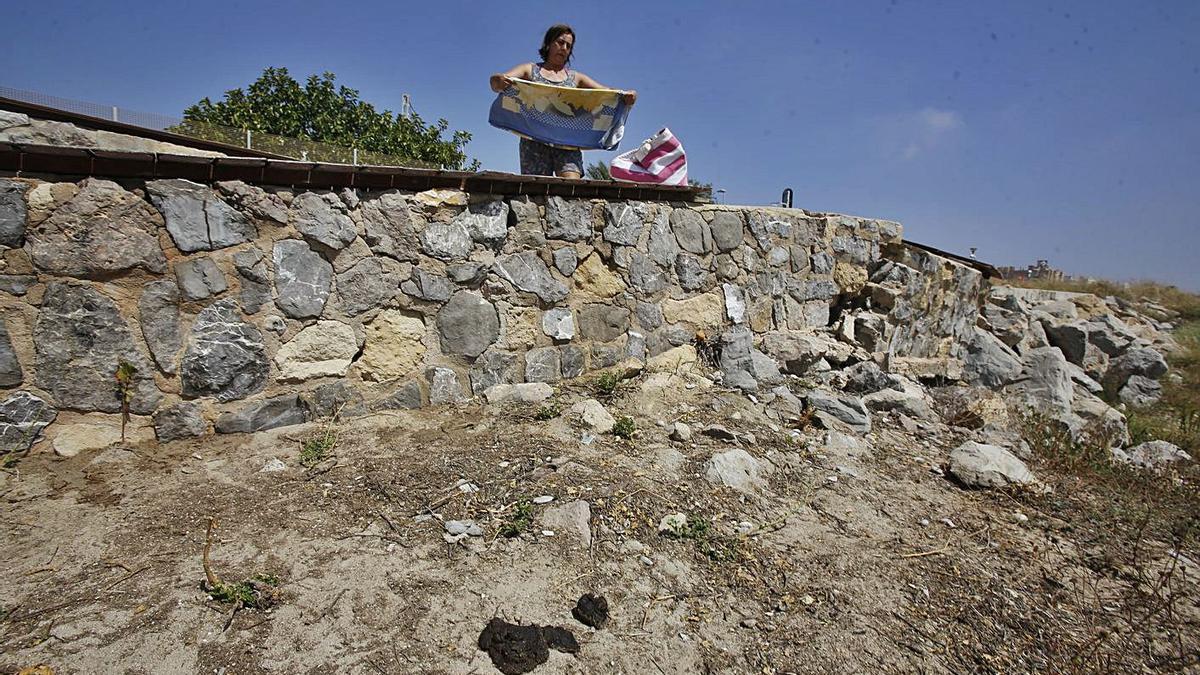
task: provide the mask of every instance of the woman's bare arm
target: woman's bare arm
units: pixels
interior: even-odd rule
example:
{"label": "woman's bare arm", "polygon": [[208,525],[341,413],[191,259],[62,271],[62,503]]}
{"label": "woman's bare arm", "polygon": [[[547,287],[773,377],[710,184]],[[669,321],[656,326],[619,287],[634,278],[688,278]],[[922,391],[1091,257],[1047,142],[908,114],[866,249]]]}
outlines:
{"label": "woman's bare arm", "polygon": [[512,78],[530,79],[532,75],[532,63],[524,63],[516,66],[503,73],[497,73],[492,75],[489,82],[491,89],[496,92],[501,92],[512,84]]}
{"label": "woman's bare arm", "polygon": [[[576,71],[576,80],[578,88],[605,89],[615,89],[612,87],[608,87],[597,82],[597,81],[583,73]],[[633,90],[624,90],[624,99],[627,104],[632,105],[636,100],[637,96],[637,92]]]}

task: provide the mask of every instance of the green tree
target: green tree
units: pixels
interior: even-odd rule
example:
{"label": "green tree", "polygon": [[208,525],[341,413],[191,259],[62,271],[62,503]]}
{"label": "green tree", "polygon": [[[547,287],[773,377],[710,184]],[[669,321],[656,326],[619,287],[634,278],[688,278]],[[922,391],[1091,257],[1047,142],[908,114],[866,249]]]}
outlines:
{"label": "green tree", "polygon": [[260,77],[246,88],[227,91],[223,99],[215,102],[206,97],[184,111],[185,124],[192,121],[332,144],[431,162],[448,169],[478,170],[478,160],[469,161],[464,149],[472,135],[465,131],[452,131],[447,139],[442,136],[449,131],[449,123],[443,118],[429,125],[414,111],[406,115],[394,114],[389,110],[377,111],[373,105],[360,99],[358,90],[336,85],[336,76],[328,71],[321,76],[311,75],[303,86],[290,76],[286,68],[267,68]]}
{"label": "green tree", "polygon": [[612,180],[610,170],[608,165],[601,162],[599,163],[594,163],[587,165],[585,173],[587,178],[595,180]]}

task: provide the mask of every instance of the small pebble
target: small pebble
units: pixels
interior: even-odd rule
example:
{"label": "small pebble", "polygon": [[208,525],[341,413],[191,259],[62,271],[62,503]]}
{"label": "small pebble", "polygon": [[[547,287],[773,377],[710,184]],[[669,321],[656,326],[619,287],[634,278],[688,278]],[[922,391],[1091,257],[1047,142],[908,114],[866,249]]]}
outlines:
{"label": "small pebble", "polygon": [[740,623],[741,627],[749,629],[754,629],[757,625],[757,620],[752,618],[741,619]]}
{"label": "small pebble", "polygon": [[550,495],[539,495],[541,496],[534,497],[531,501],[535,504],[545,504],[550,502],[554,500],[554,497]]}
{"label": "small pebble", "polygon": [[639,558],[642,563],[647,566],[651,566],[654,564],[652,559],[644,555]]}

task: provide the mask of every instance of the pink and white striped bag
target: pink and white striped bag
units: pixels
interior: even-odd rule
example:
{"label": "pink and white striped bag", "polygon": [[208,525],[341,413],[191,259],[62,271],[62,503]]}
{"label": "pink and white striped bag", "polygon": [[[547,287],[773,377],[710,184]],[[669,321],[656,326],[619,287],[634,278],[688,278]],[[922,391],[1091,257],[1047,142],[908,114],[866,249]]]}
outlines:
{"label": "pink and white striped bag", "polygon": [[668,128],[664,128],[645,141],[637,148],[614,157],[610,164],[610,174],[613,179],[622,181],[668,185],[687,185],[687,170],[686,157],[683,146]]}

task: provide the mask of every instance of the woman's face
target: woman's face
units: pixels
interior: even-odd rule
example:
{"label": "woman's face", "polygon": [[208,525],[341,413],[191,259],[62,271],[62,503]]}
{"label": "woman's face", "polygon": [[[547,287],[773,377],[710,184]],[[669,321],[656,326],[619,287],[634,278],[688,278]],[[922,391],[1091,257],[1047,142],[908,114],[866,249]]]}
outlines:
{"label": "woman's face", "polygon": [[569,33],[563,33],[550,43],[548,47],[548,61],[558,63],[565,63],[571,55],[575,38],[573,34]]}

